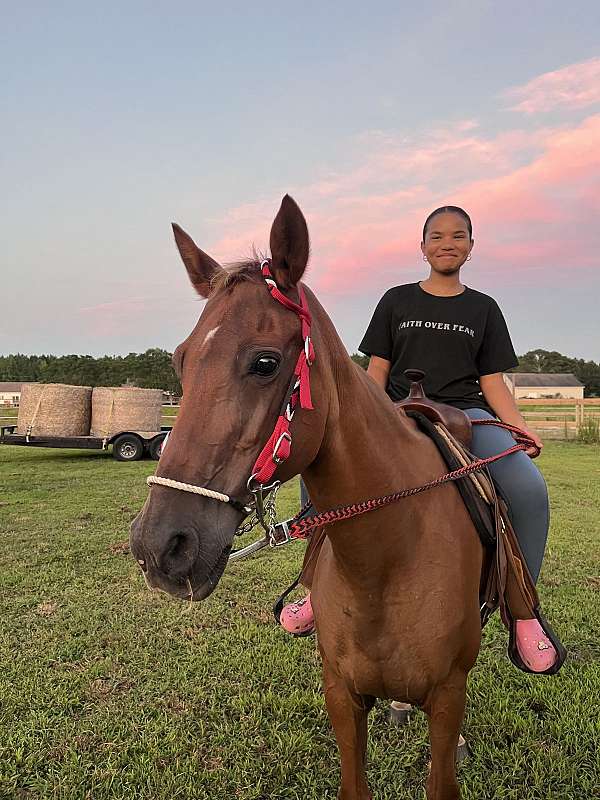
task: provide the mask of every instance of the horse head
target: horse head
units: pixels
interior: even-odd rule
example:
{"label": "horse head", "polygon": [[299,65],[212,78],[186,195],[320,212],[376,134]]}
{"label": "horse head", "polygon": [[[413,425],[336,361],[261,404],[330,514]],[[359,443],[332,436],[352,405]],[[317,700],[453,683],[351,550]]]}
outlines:
{"label": "horse head", "polygon": [[[272,226],[270,237],[271,258],[268,264],[272,286],[265,279],[259,258],[226,269],[201,250],[179,226],[173,225],[175,241],[193,287],[207,301],[193,332],[175,350],[173,361],[184,391],[179,414],[157,466],[157,476],[222,493],[247,503],[250,498],[247,484],[262,448],[270,438],[305,344],[299,317],[270,294],[274,287],[295,305],[301,301],[304,290],[301,283],[309,257],[309,237],[305,219],[296,203],[286,194]],[[202,600],[213,591],[226,566],[236,530],[245,515],[240,503],[219,502],[209,497],[178,491],[156,483],[131,527],[131,550],[144,572],[147,583],[177,597]],[[319,397],[319,409],[299,413],[294,420],[294,445],[286,462],[277,465],[277,479],[286,481],[314,460],[323,438],[332,375],[317,358],[310,372],[313,393]],[[319,353],[321,337],[318,321],[314,319],[311,332],[312,346]],[[310,293],[311,307],[318,305]]]}

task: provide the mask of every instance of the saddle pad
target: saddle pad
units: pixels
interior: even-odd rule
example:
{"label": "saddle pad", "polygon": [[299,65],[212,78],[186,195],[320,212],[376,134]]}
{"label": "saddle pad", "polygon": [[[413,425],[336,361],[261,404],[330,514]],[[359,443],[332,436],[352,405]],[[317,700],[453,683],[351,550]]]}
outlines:
{"label": "saddle pad", "polygon": [[[485,488],[482,484],[487,480],[492,482],[487,468],[483,468],[479,476],[485,476],[479,484],[468,476],[455,480],[454,483],[459,491],[476,529],[482,543],[487,549],[496,549],[496,532],[494,516],[485,496]],[[464,464],[457,456],[447,435],[440,433],[435,424],[422,414],[415,411],[406,411],[407,416],[413,419],[421,431],[431,438],[435,444],[447,467],[451,471],[461,468]],[[471,461],[475,460],[475,456],[463,450],[462,454],[467,456]]]}

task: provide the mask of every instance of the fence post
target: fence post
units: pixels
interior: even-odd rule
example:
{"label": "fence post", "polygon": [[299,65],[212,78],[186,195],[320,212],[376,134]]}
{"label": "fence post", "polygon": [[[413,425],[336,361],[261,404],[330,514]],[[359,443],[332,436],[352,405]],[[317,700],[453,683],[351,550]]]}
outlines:
{"label": "fence post", "polygon": [[576,436],[579,436],[580,429],[584,421],[584,404],[582,400],[578,399],[576,401],[575,430]]}

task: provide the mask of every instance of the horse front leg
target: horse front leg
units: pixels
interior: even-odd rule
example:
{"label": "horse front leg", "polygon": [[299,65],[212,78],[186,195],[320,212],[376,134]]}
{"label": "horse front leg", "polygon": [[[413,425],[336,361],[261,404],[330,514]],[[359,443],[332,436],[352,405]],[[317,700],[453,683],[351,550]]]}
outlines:
{"label": "horse front leg", "polygon": [[430,694],[424,709],[428,715],[431,752],[431,767],[427,785],[427,800],[460,800],[460,791],[456,776],[456,755],[462,721],[464,716],[466,693],[466,675],[454,675],[451,680],[434,688]]}
{"label": "horse front leg", "polygon": [[339,749],[341,761],[341,784],[337,800],[371,800],[371,796],[366,780],[365,767],[367,739],[367,717],[374,703],[374,698],[355,694],[340,676],[335,673],[324,658],[323,663],[323,685],[327,709]]}

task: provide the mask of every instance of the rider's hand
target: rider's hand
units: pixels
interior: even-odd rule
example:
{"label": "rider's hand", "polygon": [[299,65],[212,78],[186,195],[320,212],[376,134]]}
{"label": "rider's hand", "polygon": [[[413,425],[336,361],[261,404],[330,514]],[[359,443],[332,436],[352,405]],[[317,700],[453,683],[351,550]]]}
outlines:
{"label": "rider's hand", "polygon": [[[537,433],[526,427],[521,428],[535,443],[540,450],[540,452],[543,448],[543,443],[541,439]],[[538,453],[532,448],[528,448],[525,452],[531,458],[537,457]]]}

